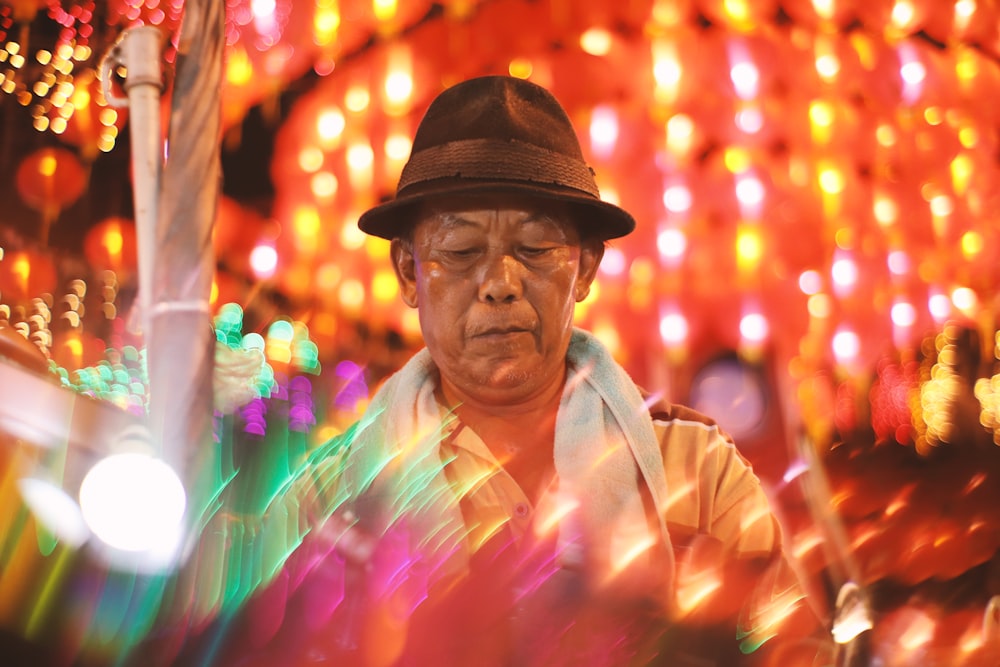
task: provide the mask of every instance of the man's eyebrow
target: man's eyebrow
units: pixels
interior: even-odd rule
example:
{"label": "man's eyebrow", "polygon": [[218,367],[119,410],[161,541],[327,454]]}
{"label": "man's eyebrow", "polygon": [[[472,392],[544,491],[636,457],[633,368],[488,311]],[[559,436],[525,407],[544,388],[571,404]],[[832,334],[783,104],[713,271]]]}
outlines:
{"label": "man's eyebrow", "polygon": [[480,225],[474,221],[465,218],[460,214],[452,212],[442,212],[437,216],[442,229],[454,229],[466,227],[479,227]]}

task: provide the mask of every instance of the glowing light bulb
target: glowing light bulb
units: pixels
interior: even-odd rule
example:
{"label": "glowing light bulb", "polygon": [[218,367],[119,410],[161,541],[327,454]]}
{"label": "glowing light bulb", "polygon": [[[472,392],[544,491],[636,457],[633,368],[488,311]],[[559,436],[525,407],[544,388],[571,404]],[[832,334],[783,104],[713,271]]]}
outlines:
{"label": "glowing light bulb", "polygon": [[317,118],[317,131],[320,141],[324,143],[329,143],[340,137],[346,126],[346,122],[343,114],[338,107],[330,107],[319,114]]}
{"label": "glowing light bulb", "polygon": [[606,55],[610,52],[613,42],[611,33],[605,29],[596,27],[586,30],[580,37],[580,45],[582,50],[591,55],[598,56],[602,56]]}
{"label": "glowing light bulb", "polygon": [[692,196],[690,190],[686,186],[678,184],[670,186],[664,191],[663,198],[663,202],[666,209],[674,213],[683,213],[689,211],[692,205]]}
{"label": "glowing light bulb", "polygon": [[848,291],[856,285],[858,277],[858,267],[854,260],[848,257],[841,257],[833,262],[831,269],[831,277],[835,287],[843,291]]}
{"label": "glowing light bulb", "polygon": [[822,289],[823,281],[820,273],[814,270],[806,270],[800,274],[798,282],[800,290],[807,295],[813,295],[818,293]]}
{"label": "glowing light bulb", "polygon": [[413,80],[409,72],[403,71],[393,71],[386,77],[384,88],[388,103],[393,106],[402,106],[410,99],[413,89]]}
{"label": "glowing light bulb", "polygon": [[848,329],[841,329],[835,333],[831,342],[833,352],[838,361],[843,364],[848,364],[856,360],[860,352],[860,341],[858,335],[854,332]]}
{"label": "glowing light bulb", "polygon": [[607,106],[598,106],[593,109],[589,131],[592,151],[599,157],[606,158],[612,153],[618,138],[619,130],[619,125],[617,113],[613,107]]}
{"label": "glowing light bulb", "polygon": [[760,74],[757,68],[752,62],[745,61],[735,63],[730,70],[730,77],[733,83],[735,92],[739,98],[746,100],[754,99],[758,94]]}
{"label": "glowing light bulb", "polygon": [[686,250],[687,242],[687,238],[682,230],[674,228],[670,228],[661,231],[657,236],[657,249],[664,258],[675,260],[683,257]]}
{"label": "glowing light bulb", "polygon": [[140,551],[167,549],[178,539],[186,504],[186,494],[180,479],[170,466],[161,460],[140,453],[123,453],[106,457],[93,466],[83,479],[80,489],[80,507],[84,520],[94,535],[113,548],[125,551]]}
{"label": "glowing light bulb", "polygon": [[666,315],[661,318],[659,328],[661,337],[665,344],[670,345],[679,345],[684,343],[687,339],[689,332],[689,326],[685,317],[679,313],[672,313]]}
{"label": "glowing light bulb", "polygon": [[760,313],[748,313],[741,318],[739,329],[742,337],[746,340],[752,342],[762,342],[769,336],[769,325],[765,316]]}
{"label": "glowing light bulb", "polygon": [[916,320],[916,310],[912,303],[905,301],[896,301],[893,305],[890,312],[891,319],[894,325],[898,327],[912,327]]}
{"label": "glowing light bulb", "polygon": [[329,199],[335,195],[338,189],[338,180],[333,172],[321,171],[313,175],[310,181],[310,189],[315,197],[322,200]]}
{"label": "glowing light bulb", "polygon": [[899,250],[893,250],[887,256],[887,265],[890,272],[898,276],[903,276],[909,273],[912,267],[912,263],[909,256],[905,251]]}
{"label": "glowing light bulb", "polygon": [[267,243],[261,243],[254,247],[250,255],[250,263],[252,271],[258,279],[266,279],[272,277],[277,269],[278,259],[278,255],[274,246]]}
{"label": "glowing light bulb", "polygon": [[747,207],[759,207],[764,198],[764,186],[758,178],[751,176],[742,176],[737,179],[736,190],[736,194],[737,198],[741,204]]}
{"label": "glowing light bulb", "polygon": [[610,247],[606,249],[600,268],[601,272],[608,275],[617,276],[623,274],[626,268],[626,259],[624,253],[618,248]]}

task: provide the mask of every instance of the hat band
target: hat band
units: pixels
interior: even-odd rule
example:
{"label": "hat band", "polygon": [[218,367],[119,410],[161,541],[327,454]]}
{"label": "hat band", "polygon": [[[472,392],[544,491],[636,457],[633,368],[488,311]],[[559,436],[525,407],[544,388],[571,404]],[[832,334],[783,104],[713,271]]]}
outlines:
{"label": "hat band", "polygon": [[599,192],[593,177],[593,171],[580,159],[514,140],[506,141],[491,139],[471,139],[449,142],[414,153],[402,170],[396,194],[402,194],[406,188],[424,182],[443,178],[486,179],[559,186],[575,189],[599,199]]}

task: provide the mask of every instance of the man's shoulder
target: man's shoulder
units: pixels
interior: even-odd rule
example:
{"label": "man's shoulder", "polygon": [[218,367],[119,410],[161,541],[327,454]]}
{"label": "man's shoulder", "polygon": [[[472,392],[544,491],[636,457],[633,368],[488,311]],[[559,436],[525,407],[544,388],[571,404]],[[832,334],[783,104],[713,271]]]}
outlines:
{"label": "man's shoulder", "polygon": [[704,428],[717,429],[718,425],[714,419],[688,406],[677,403],[672,403],[644,392],[642,394],[646,401],[649,413],[654,422],[660,422],[665,424],[674,423],[686,423]]}

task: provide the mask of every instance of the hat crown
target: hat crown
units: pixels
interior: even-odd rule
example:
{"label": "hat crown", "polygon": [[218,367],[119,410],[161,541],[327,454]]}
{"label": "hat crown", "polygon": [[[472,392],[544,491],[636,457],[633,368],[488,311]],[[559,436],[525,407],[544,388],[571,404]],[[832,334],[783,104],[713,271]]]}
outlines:
{"label": "hat crown", "polygon": [[572,189],[588,197],[599,198],[599,192],[591,170],[584,160],[574,128],[562,107],[548,91],[528,81],[511,77],[491,76],[471,79],[443,92],[429,107],[416,132],[410,157],[402,172],[397,188],[397,196],[425,187],[431,187],[442,179],[459,179],[468,182],[491,180],[500,183],[541,185]]}
{"label": "hat crown", "polygon": [[485,76],[464,81],[443,92],[432,102],[418,128],[412,146],[413,154],[444,143],[467,140],[492,139],[503,141],[519,141],[584,161],[582,150],[571,122],[564,109],[549,91],[527,80],[502,76]]}
{"label": "hat crown", "polygon": [[526,80],[507,76],[483,76],[464,81],[440,93],[429,106],[416,130],[411,152],[399,178],[395,198],[366,211],[358,221],[361,231],[390,239],[410,223],[419,203],[462,195],[513,193],[566,202],[573,207],[576,225],[606,240],[632,232],[636,223],[628,212],[601,200],[592,169],[587,165],[575,130],[563,107],[547,89]]}

